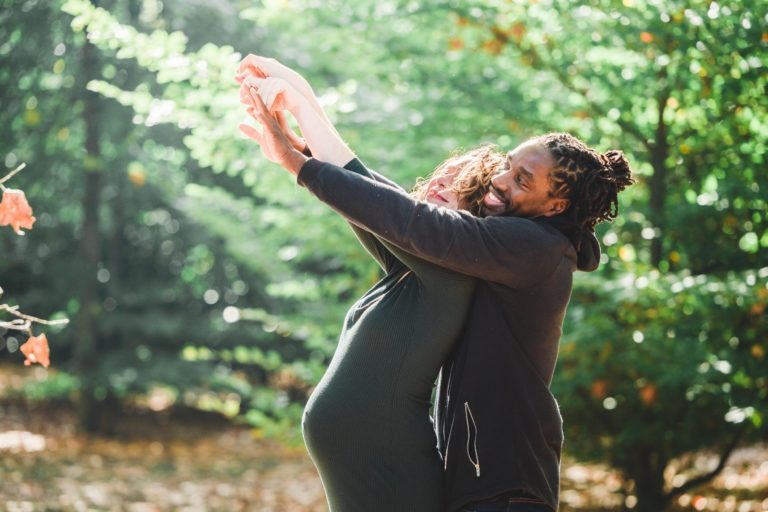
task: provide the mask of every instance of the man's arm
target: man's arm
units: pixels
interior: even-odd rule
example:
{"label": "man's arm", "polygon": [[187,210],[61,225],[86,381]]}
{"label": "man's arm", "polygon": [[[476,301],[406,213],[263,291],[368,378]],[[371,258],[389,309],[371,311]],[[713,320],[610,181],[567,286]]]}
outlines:
{"label": "man's arm", "polygon": [[475,217],[468,213],[440,208],[414,199],[404,192],[330,164],[311,159],[302,166],[297,176],[299,183],[352,222],[408,252],[433,263],[471,276],[517,288],[527,287],[547,277],[561,261],[564,253],[572,244],[555,229],[529,219],[513,217]]}
{"label": "man's arm", "polygon": [[267,158],[282,166],[318,197],[352,222],[408,252],[438,265],[482,279],[496,282],[515,288],[524,288],[541,281],[553,272],[571,246],[567,238],[554,228],[528,219],[513,217],[475,217],[468,213],[436,207],[424,202],[417,201],[401,190],[351,172],[335,165],[308,158],[293,147],[258,94],[252,94],[253,102],[258,114],[257,119],[263,128],[263,132],[242,130],[250,137],[258,142]]}

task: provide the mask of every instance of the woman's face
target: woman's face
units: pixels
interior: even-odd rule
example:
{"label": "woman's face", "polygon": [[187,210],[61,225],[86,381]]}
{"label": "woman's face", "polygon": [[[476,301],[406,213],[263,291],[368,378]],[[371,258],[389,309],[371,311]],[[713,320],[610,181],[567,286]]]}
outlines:
{"label": "woman's face", "polygon": [[465,162],[464,159],[456,159],[446,163],[434,173],[427,183],[425,195],[425,201],[435,205],[453,209],[459,209],[459,195],[452,187],[453,182]]}

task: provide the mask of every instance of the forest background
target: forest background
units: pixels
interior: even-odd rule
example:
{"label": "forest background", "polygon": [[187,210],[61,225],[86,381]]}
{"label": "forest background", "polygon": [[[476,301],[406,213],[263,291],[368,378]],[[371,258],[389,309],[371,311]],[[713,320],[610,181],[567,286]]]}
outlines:
{"label": "forest background", "polygon": [[[613,493],[619,508],[656,512],[672,507],[768,511],[768,476],[729,496],[695,502],[689,494],[719,475],[736,448],[762,446],[768,433],[768,207],[766,63],[768,14],[762,2],[611,0],[414,1],[218,0],[0,0],[0,179],[24,162],[27,167],[2,185],[24,191],[38,220],[24,237],[5,227],[0,232],[0,303],[44,319],[70,318],[66,326],[33,326],[32,334],[46,333],[51,347],[51,368],[34,370],[15,388],[0,378],[3,407],[32,407],[39,412],[71,404],[81,433],[116,436],[124,419],[136,411],[208,411],[259,436],[300,447],[299,422],[304,401],[332,355],[344,311],[380,275],[341,219],[299,187],[236,131],[243,114],[233,73],[245,53],[272,56],[303,72],[352,149],[369,165],[408,187],[454,151],[490,141],[505,150],[542,131],[569,131],[601,150],[623,148],[640,182],[622,195],[619,219],[597,229],[604,252],[598,272],[577,275],[553,386],[565,419],[566,455],[576,461],[601,463],[619,475]],[[29,334],[0,326],[0,362],[5,369],[22,365],[19,348]]]}

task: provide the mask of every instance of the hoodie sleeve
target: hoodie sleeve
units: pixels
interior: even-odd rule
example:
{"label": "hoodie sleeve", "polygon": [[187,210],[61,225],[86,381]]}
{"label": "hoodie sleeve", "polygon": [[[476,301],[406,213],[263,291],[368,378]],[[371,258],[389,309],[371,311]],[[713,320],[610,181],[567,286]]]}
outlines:
{"label": "hoodie sleeve", "polygon": [[565,252],[572,246],[569,240],[556,229],[543,223],[523,218],[508,216],[478,218],[466,212],[440,208],[425,202],[417,201],[401,190],[367,177],[346,171],[338,166],[311,159],[304,164],[298,176],[299,183],[350,221],[407,252],[448,269],[515,288],[523,288],[533,285],[549,276],[561,261]]}

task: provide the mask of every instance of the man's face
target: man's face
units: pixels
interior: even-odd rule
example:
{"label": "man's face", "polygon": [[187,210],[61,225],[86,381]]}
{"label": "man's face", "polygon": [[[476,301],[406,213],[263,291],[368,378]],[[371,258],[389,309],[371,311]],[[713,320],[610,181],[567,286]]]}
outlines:
{"label": "man's face", "polygon": [[539,144],[531,143],[524,143],[508,153],[506,165],[502,171],[492,178],[490,188],[483,200],[483,212],[485,216],[507,213],[522,217],[552,216],[563,212],[569,205],[568,199],[550,197],[550,188],[549,175],[554,166],[554,162],[548,150]]}

